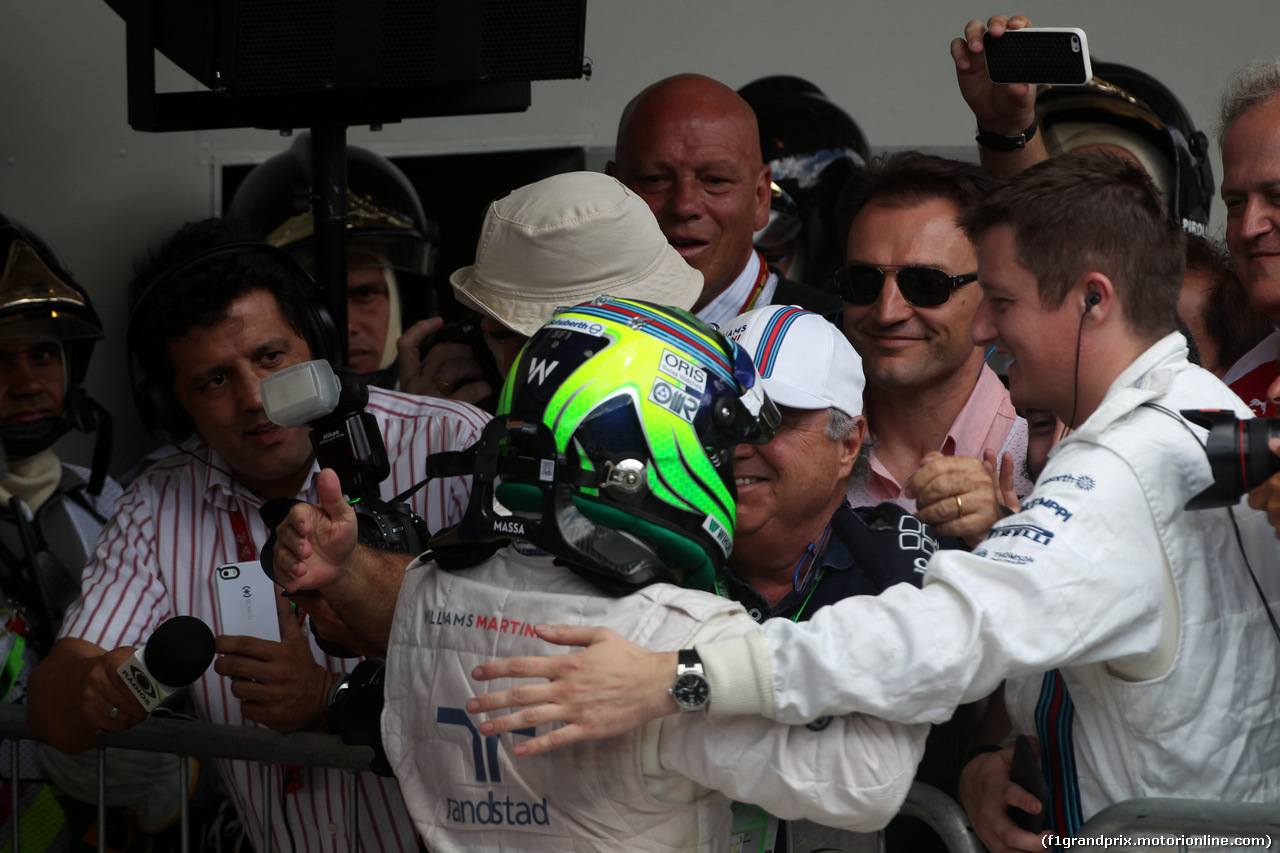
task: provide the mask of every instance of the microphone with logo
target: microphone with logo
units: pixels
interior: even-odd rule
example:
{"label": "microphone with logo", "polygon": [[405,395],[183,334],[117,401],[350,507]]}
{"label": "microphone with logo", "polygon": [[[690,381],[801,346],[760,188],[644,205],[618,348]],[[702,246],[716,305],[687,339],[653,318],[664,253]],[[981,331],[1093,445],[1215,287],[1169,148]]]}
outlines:
{"label": "microphone with logo", "polygon": [[215,640],[211,629],[199,619],[189,616],[176,616],[162,623],[152,634],[145,644],[118,668],[119,675],[146,711],[150,713],[170,696],[198,679],[210,665],[215,655]]}

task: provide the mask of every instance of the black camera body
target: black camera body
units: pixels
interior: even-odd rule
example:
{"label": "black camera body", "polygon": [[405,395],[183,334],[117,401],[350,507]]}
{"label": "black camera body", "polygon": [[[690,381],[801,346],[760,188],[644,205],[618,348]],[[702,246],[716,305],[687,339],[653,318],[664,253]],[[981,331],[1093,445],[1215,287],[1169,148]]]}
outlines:
{"label": "black camera body", "polygon": [[[292,366],[264,378],[261,385],[263,405],[270,420],[283,427],[311,426],[310,441],[321,468],[333,468],[357,518],[359,541],[376,549],[411,554],[424,552],[430,535],[425,523],[400,496],[388,502],[380,497],[379,484],[389,476],[391,467],[376,418],[366,410],[369,397],[368,386],[360,376],[344,367],[336,370],[321,359]],[[263,516],[273,531],[288,509],[263,507]]]}
{"label": "black camera body", "polygon": [[[265,412],[275,424],[288,428],[309,425],[311,443],[321,468],[333,468],[357,518],[357,537],[364,544],[375,549],[410,554],[422,554],[431,535],[425,523],[403,499],[414,490],[389,501],[381,499],[378,486],[390,473],[390,464],[376,418],[365,410],[369,397],[368,386],[357,374],[344,368],[336,371],[326,362],[318,359],[282,370],[262,380],[261,391]],[[293,498],[280,498],[266,502],[258,511],[271,533],[260,554],[261,567],[273,583],[277,583],[273,562],[276,530],[297,500]],[[356,653],[322,638],[312,622],[313,634],[322,651],[337,657],[356,657]]]}
{"label": "black camera body", "polygon": [[413,554],[424,552],[430,534],[421,518],[404,501],[382,501],[377,486],[390,475],[390,464],[376,418],[364,408],[368,402],[368,387],[358,375],[346,368],[334,371],[339,387],[338,401],[333,411],[312,421],[310,439],[320,466],[335,471],[357,517],[358,537],[361,542],[375,549]]}
{"label": "black camera body", "polygon": [[1180,412],[1182,417],[1210,431],[1205,446],[1214,482],[1188,502],[1185,509],[1194,510],[1235,505],[1242,496],[1280,471],[1280,459],[1268,447],[1270,438],[1280,437],[1280,418],[1239,419],[1233,412],[1225,410],[1197,410],[1187,409]]}

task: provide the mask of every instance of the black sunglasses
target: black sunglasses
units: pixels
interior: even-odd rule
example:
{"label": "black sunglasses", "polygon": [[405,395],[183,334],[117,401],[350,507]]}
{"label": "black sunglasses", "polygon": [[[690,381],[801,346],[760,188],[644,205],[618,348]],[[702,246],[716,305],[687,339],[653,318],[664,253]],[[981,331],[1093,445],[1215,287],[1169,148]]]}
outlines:
{"label": "black sunglasses", "polygon": [[888,271],[895,271],[898,290],[909,304],[919,307],[929,307],[945,304],[953,290],[977,280],[977,273],[951,275],[937,268],[909,265],[891,265],[877,266],[866,264],[853,264],[838,270],[834,277],[841,298],[856,305],[869,305],[875,303],[881,293]]}

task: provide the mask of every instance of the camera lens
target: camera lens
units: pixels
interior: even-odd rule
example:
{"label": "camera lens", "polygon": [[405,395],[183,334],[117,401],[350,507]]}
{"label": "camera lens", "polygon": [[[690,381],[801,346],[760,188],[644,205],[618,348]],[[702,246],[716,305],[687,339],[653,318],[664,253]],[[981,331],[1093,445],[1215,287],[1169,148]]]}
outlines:
{"label": "camera lens", "polygon": [[1234,505],[1244,495],[1280,470],[1280,459],[1267,447],[1271,437],[1280,437],[1280,419],[1270,418],[1238,419],[1232,412],[1217,410],[1182,410],[1182,416],[1210,431],[1205,446],[1214,482],[1189,501],[1186,508],[1192,510]]}
{"label": "camera lens", "polygon": [[1073,52],[1080,52],[1080,42],[1078,37],[1073,36],[1071,39],[1071,47]]}
{"label": "camera lens", "polygon": [[1244,473],[1244,491],[1249,491],[1261,484],[1280,469],[1280,459],[1268,448],[1269,440],[1274,437],[1280,437],[1280,419],[1272,418],[1257,418],[1241,422],[1244,424],[1242,446],[1239,451]]}

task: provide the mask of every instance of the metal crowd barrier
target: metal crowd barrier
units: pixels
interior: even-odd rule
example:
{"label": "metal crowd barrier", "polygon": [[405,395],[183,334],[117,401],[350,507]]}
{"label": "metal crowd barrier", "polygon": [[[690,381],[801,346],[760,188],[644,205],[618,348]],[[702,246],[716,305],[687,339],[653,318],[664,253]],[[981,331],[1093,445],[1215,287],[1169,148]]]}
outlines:
{"label": "metal crowd barrier", "polygon": [[[1161,798],[1127,800],[1104,808],[1084,823],[1077,837],[1097,838],[1150,838],[1154,836],[1195,838],[1208,836],[1231,839],[1268,837],[1273,842],[1280,842],[1280,803],[1239,803],[1186,799]],[[1161,850],[1182,851],[1189,849],[1189,845],[1184,844],[1176,846],[1161,845]]]}
{"label": "metal crowd barrier", "polygon": [[[1141,850],[1145,848],[1135,840],[1156,837],[1183,839],[1191,843],[1159,845],[1160,853],[1182,853],[1207,846],[1194,842],[1209,839],[1226,839],[1228,847],[1234,839],[1269,838],[1273,844],[1280,841],[1280,803],[1239,803],[1200,800],[1162,798],[1129,800],[1107,807],[1084,823],[1072,846],[1126,847]],[[950,853],[986,853],[986,848],[977,837],[960,805],[937,788],[914,782],[898,815],[920,819],[939,836]],[[823,853],[884,853],[883,833],[862,834],[824,828],[799,822],[803,841],[814,839]],[[805,853],[813,847],[809,845],[794,849],[794,853]],[[1097,840],[1098,844],[1080,843],[1077,839]],[[1051,844],[1049,849],[1067,846]]]}
{"label": "metal crowd barrier", "polygon": [[985,848],[976,835],[963,808],[954,800],[937,788],[917,782],[912,784],[899,815],[918,819],[930,827],[942,840],[950,853],[985,853]]}
{"label": "metal crowd barrier", "polygon": [[[913,818],[922,822],[938,835],[950,853],[985,853],[985,849],[973,831],[963,810],[957,802],[935,787],[917,781],[911,787],[898,816]],[[884,832],[860,833],[821,826],[808,821],[792,821],[789,826],[790,850],[796,853],[886,853]]]}
{"label": "metal crowd barrier", "polygon": [[[349,828],[350,850],[358,849],[358,772],[367,771],[373,756],[371,748],[344,745],[336,735],[300,732],[285,735],[263,728],[215,725],[197,721],[154,717],[126,731],[105,734],[98,752],[98,825],[105,825],[105,747],[171,753],[179,757],[184,789],[188,786],[190,769],[187,757],[243,759],[261,763],[263,776],[263,813],[269,823],[273,803],[270,776],[273,764],[298,764],[340,769],[351,772]],[[1169,836],[1268,837],[1280,842],[1280,804],[1235,803],[1182,799],[1141,799],[1117,803],[1102,810],[1086,822],[1077,837],[1098,838]],[[914,782],[899,815],[920,820],[936,832],[951,853],[981,853],[985,852],[960,805],[933,786]],[[25,705],[0,704],[0,738],[11,740],[10,779],[18,780],[18,741],[34,739],[25,719]],[[883,840],[876,834],[838,833],[847,845],[823,849],[883,850]],[[20,853],[18,784],[11,784],[12,853]],[[182,853],[189,851],[187,801],[183,797],[180,812]],[[263,833],[267,848],[260,853],[271,853],[271,832]],[[105,853],[105,833],[99,833],[98,851]]]}
{"label": "metal crowd barrier", "polygon": [[[372,749],[365,746],[347,746],[335,735],[301,732],[286,735],[263,728],[215,725],[202,722],[154,716],[127,731],[106,733],[98,750],[98,819],[100,827],[105,825],[105,747],[154,752],[168,752],[179,756],[183,788],[189,787],[190,770],[188,757],[238,759],[256,761],[262,765],[264,822],[269,824],[273,802],[270,775],[274,764],[308,765],[346,770],[351,773],[348,817],[350,850],[358,850],[358,772],[367,770],[373,757]],[[12,852],[20,853],[19,830],[18,741],[34,739],[25,719],[26,705],[0,704],[0,738],[11,739],[10,759],[12,834]],[[181,851],[189,852],[187,799],[183,797],[180,809]],[[98,853],[105,853],[106,834],[99,832]],[[271,853],[271,834],[264,832],[265,853]]]}

